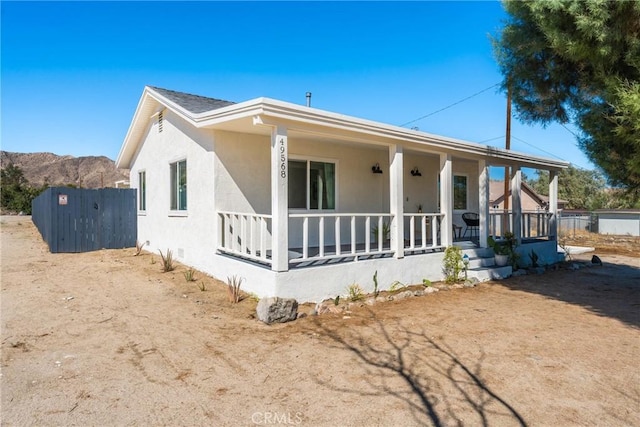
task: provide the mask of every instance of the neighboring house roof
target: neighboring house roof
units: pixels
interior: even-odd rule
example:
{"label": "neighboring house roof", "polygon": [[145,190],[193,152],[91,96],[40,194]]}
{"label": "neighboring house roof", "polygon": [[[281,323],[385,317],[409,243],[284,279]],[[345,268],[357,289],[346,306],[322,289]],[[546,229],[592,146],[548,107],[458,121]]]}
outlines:
{"label": "neighboring house roof", "polygon": [[148,128],[148,124],[154,115],[166,108],[178,115],[193,127],[265,135],[270,135],[273,127],[279,125],[286,126],[290,136],[330,141],[342,138],[356,143],[385,145],[401,144],[408,149],[433,153],[446,153],[456,156],[488,160],[492,165],[531,167],[537,169],[558,170],[568,167],[568,162],[531,155],[409,129],[268,98],[257,98],[244,102],[236,103],[153,87],[146,86],[141,97],[116,162],[118,168],[129,168]]}
{"label": "neighboring house roof", "polygon": [[[490,181],[490,204],[500,203],[504,201],[504,181]],[[533,200],[541,207],[546,207],[549,202],[549,197],[538,193],[529,185],[525,182],[521,182],[521,187],[522,191],[528,193]],[[558,203],[561,204],[565,204],[568,202],[565,200],[560,200],[559,198]],[[509,188],[509,197],[511,194],[511,188]]]}
{"label": "neighboring house roof", "polygon": [[185,93],[156,87],[150,86],[151,89],[165,97],[167,99],[172,101],[186,110],[192,113],[196,114],[214,110],[231,105],[235,104],[234,102]]}

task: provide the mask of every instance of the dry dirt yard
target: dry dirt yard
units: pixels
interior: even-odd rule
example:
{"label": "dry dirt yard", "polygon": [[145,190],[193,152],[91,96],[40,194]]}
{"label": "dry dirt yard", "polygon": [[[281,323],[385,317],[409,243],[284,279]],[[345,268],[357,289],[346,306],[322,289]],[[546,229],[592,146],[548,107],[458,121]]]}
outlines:
{"label": "dry dirt yard", "polygon": [[[249,297],[236,305],[229,304],[223,284],[198,274],[198,283],[204,280],[206,292],[183,279],[184,266],[162,274],[158,255],[147,253],[134,257],[135,249],[107,250],[81,254],[50,254],[28,217],[1,217],[2,302],[1,415],[3,425],[207,425],[400,426],[423,425],[640,426],[640,258],[603,253],[604,266],[573,271],[565,269],[385,303],[351,309],[351,313],[309,316],[292,323],[268,326],[253,318],[256,302]],[[313,307],[301,306],[304,313]]]}

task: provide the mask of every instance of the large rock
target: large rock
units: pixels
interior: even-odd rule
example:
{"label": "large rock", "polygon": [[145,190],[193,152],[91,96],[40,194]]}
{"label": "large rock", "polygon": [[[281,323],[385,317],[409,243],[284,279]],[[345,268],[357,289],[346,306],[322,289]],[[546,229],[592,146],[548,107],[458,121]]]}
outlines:
{"label": "large rock", "polygon": [[271,297],[267,298],[263,298],[258,302],[256,310],[258,319],[263,322],[269,324],[278,322],[281,323],[296,320],[298,304],[296,300],[292,299],[275,297]]}

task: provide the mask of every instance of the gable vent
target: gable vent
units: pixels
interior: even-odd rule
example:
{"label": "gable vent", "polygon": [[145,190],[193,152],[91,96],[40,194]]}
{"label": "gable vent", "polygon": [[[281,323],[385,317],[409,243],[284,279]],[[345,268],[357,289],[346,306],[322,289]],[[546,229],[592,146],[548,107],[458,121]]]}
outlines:
{"label": "gable vent", "polygon": [[163,130],[163,111],[160,111],[158,115],[158,131],[160,134]]}

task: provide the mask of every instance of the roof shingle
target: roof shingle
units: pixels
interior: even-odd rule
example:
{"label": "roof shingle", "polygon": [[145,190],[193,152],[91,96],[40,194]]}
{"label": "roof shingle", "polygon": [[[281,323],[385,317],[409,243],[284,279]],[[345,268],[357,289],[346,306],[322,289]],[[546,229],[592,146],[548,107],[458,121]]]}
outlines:
{"label": "roof shingle", "polygon": [[229,105],[235,104],[234,102],[185,93],[161,88],[149,86],[149,88],[194,114],[210,111],[225,107]]}

